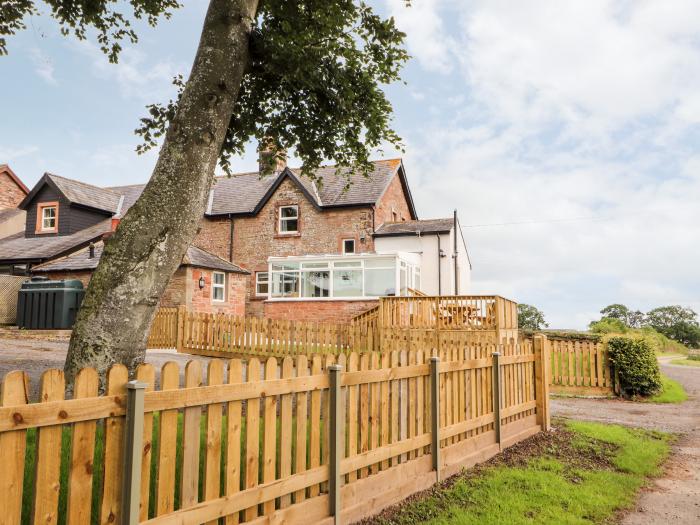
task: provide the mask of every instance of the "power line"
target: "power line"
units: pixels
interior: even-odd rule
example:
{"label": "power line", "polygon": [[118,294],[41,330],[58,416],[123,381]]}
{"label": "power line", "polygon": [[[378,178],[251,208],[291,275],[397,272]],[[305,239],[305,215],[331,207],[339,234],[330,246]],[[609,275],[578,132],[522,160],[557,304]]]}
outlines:
{"label": "power line", "polygon": [[[582,217],[564,218],[552,219],[513,221],[509,222],[476,224],[466,225],[459,225],[463,228],[470,228],[491,227],[506,226],[521,225],[536,224],[559,223],[581,221],[595,221],[614,220],[619,218],[622,216],[592,216],[590,217]],[[641,213],[634,213],[623,216],[638,215]]]}

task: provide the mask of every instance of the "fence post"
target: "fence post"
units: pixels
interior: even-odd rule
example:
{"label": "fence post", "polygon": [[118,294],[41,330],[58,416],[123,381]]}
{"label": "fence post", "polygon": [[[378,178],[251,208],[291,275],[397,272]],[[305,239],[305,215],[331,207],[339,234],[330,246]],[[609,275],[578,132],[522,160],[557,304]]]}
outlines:
{"label": "fence post", "polygon": [[496,436],[496,440],[500,450],[501,444],[501,403],[500,399],[501,395],[501,384],[500,361],[500,352],[497,351],[492,353],[493,361],[493,384],[492,388],[493,396],[494,426]]}
{"label": "fence post", "polygon": [[175,343],[177,352],[180,353],[184,350],[184,338],[186,310],[186,306],[180,305],[177,311],[177,320],[176,339]]}
{"label": "fence post", "polygon": [[124,466],[122,484],[122,506],[121,513],[123,525],[138,525],[139,518],[140,495],[144,418],[144,394],[147,383],[134,380],[127,383],[127,398],[124,445]]}
{"label": "fence post", "polygon": [[334,525],[341,525],[341,459],[344,449],[344,440],[343,417],[341,393],[341,379],[342,365],[335,364],[328,366],[329,380],[329,465],[329,512],[334,518]]}
{"label": "fence post", "polygon": [[551,425],[549,406],[549,386],[551,378],[550,375],[550,360],[548,340],[543,334],[536,334],[533,339],[535,358],[536,404],[537,422],[543,430],[551,430]]}
{"label": "fence post", "polygon": [[431,444],[432,466],[436,473],[436,478],[439,483],[440,480],[440,457],[439,414],[440,407],[439,404],[439,365],[440,361],[439,357],[434,356],[430,358],[430,385],[431,407]]}

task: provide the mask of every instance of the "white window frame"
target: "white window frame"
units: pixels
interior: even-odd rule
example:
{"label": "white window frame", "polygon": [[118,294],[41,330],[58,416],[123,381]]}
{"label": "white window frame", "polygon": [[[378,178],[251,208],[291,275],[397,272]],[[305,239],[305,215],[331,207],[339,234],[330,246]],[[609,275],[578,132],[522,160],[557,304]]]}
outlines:
{"label": "white window frame", "polygon": [[[287,258],[269,258],[268,263],[268,291],[269,289],[268,300],[275,301],[291,301],[306,300],[313,301],[336,300],[367,300],[377,299],[378,296],[365,295],[365,271],[370,270],[379,270],[391,268],[394,272],[394,290],[396,294],[400,294],[399,283],[400,269],[403,264],[408,278],[410,278],[414,264],[406,261],[396,255],[386,254],[369,255],[365,254],[361,255],[354,254],[346,256],[307,256]],[[355,296],[336,296],[334,286],[334,272],[345,270],[359,270],[362,274],[362,288],[361,295]],[[311,297],[303,295],[303,274],[310,271],[329,271],[329,295],[325,297]],[[280,274],[285,274],[298,280],[298,291],[293,295],[274,295],[276,280]],[[365,262],[371,259],[386,259],[393,258],[393,265],[367,267]]]}
{"label": "white window frame", "polygon": [[[42,213],[41,222],[41,231],[50,231],[52,232],[57,230],[57,223],[58,207],[54,205],[46,206],[41,208],[41,215]],[[45,223],[46,220],[50,220],[53,219],[54,226],[46,226]],[[46,217],[45,213],[49,210],[53,210],[53,217]]]}
{"label": "white window frame", "polygon": [[[356,253],[356,242],[354,238],[346,238],[342,239],[342,251],[343,255],[355,255]],[[352,252],[347,252],[345,243],[347,242],[352,242],[353,250]]]}
{"label": "white window frame", "polygon": [[[211,278],[211,294],[212,302],[222,303],[226,301],[226,272],[213,271]],[[215,289],[222,289],[222,299],[215,299]],[[223,275],[223,283],[216,283],[216,275]]]}
{"label": "white window frame", "polygon": [[[299,205],[284,205],[279,207],[278,214],[278,234],[283,235],[293,235],[299,233]],[[283,230],[282,227],[283,222],[291,221],[289,220],[297,220],[297,226],[296,230]],[[295,210],[296,214],[294,217],[283,217],[282,210],[287,208],[291,208]]]}
{"label": "white window frame", "polygon": [[[268,297],[271,291],[270,286],[270,271],[260,271],[255,273],[255,295],[258,297]],[[259,292],[259,285],[266,284],[267,286],[267,292],[263,293]],[[265,279],[263,281],[261,278],[262,275],[265,275]]]}

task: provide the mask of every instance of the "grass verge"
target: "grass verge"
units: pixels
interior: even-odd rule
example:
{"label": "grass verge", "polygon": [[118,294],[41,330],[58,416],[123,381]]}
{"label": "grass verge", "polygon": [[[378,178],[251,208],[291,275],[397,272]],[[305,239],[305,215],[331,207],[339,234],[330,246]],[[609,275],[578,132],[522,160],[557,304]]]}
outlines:
{"label": "grass verge", "polygon": [[670,435],[609,425],[571,421],[552,433],[538,435],[505,451],[485,464],[465,472],[422,494],[407,503],[388,510],[382,515],[366,522],[385,525],[404,525],[420,523],[439,524],[599,524],[608,523],[617,512],[632,505],[647,477],[658,474],[659,468],[669,451]]}
{"label": "grass verge", "polygon": [[675,359],[671,361],[671,364],[678,365],[696,367],[700,367],[700,360],[695,359],[695,360],[687,358],[678,358],[680,359]]}
{"label": "grass verge", "polygon": [[684,402],[688,398],[687,394],[680,383],[667,377],[663,373],[661,376],[662,387],[660,392],[656,395],[645,398],[645,402],[656,403],[671,403],[675,404]]}

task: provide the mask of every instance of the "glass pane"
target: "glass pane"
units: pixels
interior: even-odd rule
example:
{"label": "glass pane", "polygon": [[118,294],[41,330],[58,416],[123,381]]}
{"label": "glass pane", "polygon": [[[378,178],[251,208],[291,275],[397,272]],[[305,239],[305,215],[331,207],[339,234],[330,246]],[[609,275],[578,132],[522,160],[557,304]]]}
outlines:
{"label": "glass pane", "polygon": [[337,268],[360,268],[363,262],[359,261],[335,261],[334,263],[334,267]]}
{"label": "glass pane", "polygon": [[272,297],[299,297],[299,276],[298,272],[274,272],[272,275]]}
{"label": "glass pane", "polygon": [[405,264],[402,263],[402,267],[400,269],[400,295],[402,296],[406,296],[407,294],[407,271],[405,267]]}
{"label": "glass pane", "polygon": [[318,262],[314,263],[302,263],[301,266],[304,269],[310,268],[319,269],[324,269],[329,267],[329,264],[326,262]]}
{"label": "glass pane", "polygon": [[416,267],[415,272],[415,279],[414,288],[419,291],[421,291],[421,281],[420,268]]}
{"label": "glass pane", "polygon": [[267,295],[269,287],[268,283],[264,282],[266,283],[258,283],[256,289],[256,294],[261,295]]}
{"label": "glass pane", "polygon": [[224,289],[221,287],[214,287],[213,290],[213,296],[214,300],[223,301],[224,299]]}
{"label": "glass pane", "polygon": [[395,258],[370,258],[365,260],[365,268],[395,268]]}
{"label": "glass pane", "polygon": [[353,240],[344,240],[343,242],[344,244],[343,249],[344,253],[349,254],[351,254],[355,253],[355,241]]}
{"label": "glass pane", "polygon": [[379,297],[380,296],[395,295],[395,269],[366,269],[364,274],[365,276],[365,296]]}
{"label": "glass pane", "polygon": [[291,270],[296,270],[299,268],[299,264],[295,262],[291,262],[293,263],[276,263],[272,265],[272,270],[274,271]]}
{"label": "glass pane", "polygon": [[222,273],[214,273],[213,276],[215,285],[216,284],[223,285],[225,281],[225,275]]}
{"label": "glass pane", "polygon": [[284,218],[297,218],[298,214],[297,207],[293,207],[289,206],[291,207],[282,207],[281,210],[281,217]]}
{"label": "glass pane", "polygon": [[259,272],[256,274],[257,280],[260,283],[269,281],[268,280],[268,272]]}
{"label": "glass pane", "polygon": [[283,219],[281,222],[280,228],[282,232],[294,232],[298,231],[298,219]]}
{"label": "glass pane", "polygon": [[334,297],[358,297],[362,296],[362,270],[339,270],[337,269],[333,271],[333,279]]}
{"label": "glass pane", "polygon": [[330,279],[330,271],[312,271],[310,272],[302,272],[302,297],[329,297]]}

